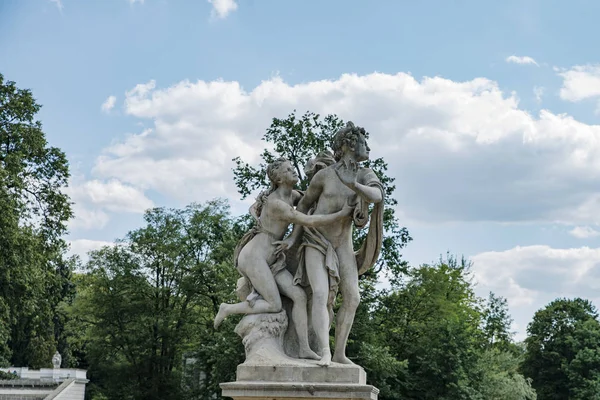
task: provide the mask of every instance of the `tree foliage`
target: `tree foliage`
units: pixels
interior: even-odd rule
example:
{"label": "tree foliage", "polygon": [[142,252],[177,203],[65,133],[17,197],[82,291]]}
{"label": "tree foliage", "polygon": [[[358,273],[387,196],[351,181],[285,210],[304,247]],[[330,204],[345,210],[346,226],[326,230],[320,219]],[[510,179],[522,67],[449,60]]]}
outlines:
{"label": "tree foliage", "polygon": [[397,393],[398,398],[409,399],[460,399],[467,398],[470,377],[469,372],[474,369],[480,337],[477,301],[467,276],[469,266],[465,260],[459,261],[452,257],[433,266],[425,265],[411,270],[409,281],[402,287],[396,289],[381,298],[381,305],[376,312],[377,328],[391,352],[399,360],[407,360],[408,378]]}
{"label": "tree foliage", "polygon": [[7,81],[0,73],[0,362],[33,367],[50,366],[52,355],[58,346],[64,345],[62,321],[57,311],[61,302],[72,294],[72,288],[69,284],[72,262],[64,259],[66,245],[62,237],[66,232],[66,224],[72,213],[68,197],[64,192],[69,177],[68,164],[65,154],[59,149],[48,145],[40,122],[35,118],[41,107],[35,100],[30,90],[19,89],[13,81]]}
{"label": "tree foliage", "polygon": [[477,397],[483,400],[537,400],[537,395],[531,384],[531,379],[525,378],[519,371],[519,366],[522,359],[515,352],[503,350],[496,348],[487,348],[481,355],[478,362],[478,366],[480,377],[476,386],[479,392]]}
{"label": "tree foliage", "polygon": [[511,325],[513,321],[509,313],[507,300],[490,292],[485,309],[483,311],[483,331],[488,348],[499,348],[507,350],[511,347],[512,339]]}
{"label": "tree foliage", "polygon": [[579,400],[598,398],[600,379],[600,325],[596,308],[587,300],[576,298],[574,299],[557,299],[535,313],[532,321],[528,327],[528,336],[526,340],[526,354],[521,368],[525,376],[532,378],[539,400],[568,399]]}
{"label": "tree foliage", "polygon": [[[91,253],[86,272],[78,287],[78,294],[71,311],[75,317],[70,325],[85,327],[83,348],[95,383],[104,394],[111,398],[144,399],[181,399],[182,357],[208,344],[212,351],[216,350],[212,321],[220,303],[231,298],[235,289],[236,274],[231,261],[236,239],[232,221],[226,204],[219,200],[202,205],[192,205],[180,210],[158,208],[147,211],[145,215],[146,226],[130,232],[115,245]],[[205,380],[211,380],[212,366],[209,361],[203,360]],[[230,356],[239,363],[241,354],[238,347]],[[214,353],[213,358],[223,357],[223,353]],[[221,380],[228,377],[216,376]]]}
{"label": "tree foliage", "polygon": [[379,294],[370,321],[375,337],[368,340],[388,352],[381,355],[382,360],[388,353],[398,364],[395,368],[396,373],[385,376],[386,368],[363,361],[371,383],[384,389],[381,393],[381,399],[470,399],[474,400],[505,399],[531,400],[536,398],[530,383],[516,370],[520,360],[514,351],[507,351],[501,346],[488,346],[489,340],[485,327],[485,318],[498,313],[497,301],[485,303],[475,295],[471,275],[471,264],[466,260],[449,255],[434,265],[423,265],[411,269],[405,282]]}

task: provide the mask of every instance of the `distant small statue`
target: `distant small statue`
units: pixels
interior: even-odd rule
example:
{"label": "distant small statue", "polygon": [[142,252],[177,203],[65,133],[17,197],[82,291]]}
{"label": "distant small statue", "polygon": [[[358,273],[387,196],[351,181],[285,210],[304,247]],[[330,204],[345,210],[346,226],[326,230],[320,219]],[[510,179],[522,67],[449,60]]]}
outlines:
{"label": "distant small statue", "polygon": [[52,358],[52,363],[54,368],[57,369],[61,367],[62,359],[62,358],[59,352],[57,351],[56,351]]}

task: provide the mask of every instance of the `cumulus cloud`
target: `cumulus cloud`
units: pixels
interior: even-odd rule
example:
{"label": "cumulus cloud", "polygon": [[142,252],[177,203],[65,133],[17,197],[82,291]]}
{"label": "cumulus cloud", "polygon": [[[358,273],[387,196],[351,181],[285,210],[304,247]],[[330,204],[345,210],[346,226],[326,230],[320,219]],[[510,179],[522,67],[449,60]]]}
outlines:
{"label": "cumulus cloud", "polygon": [[86,197],[92,204],[100,206],[110,211],[121,212],[143,213],[147,209],[153,207],[153,202],[147,198],[141,191],[133,187],[125,185],[117,180],[114,179],[107,182],[102,182],[98,180],[94,180],[88,181],[78,188],[81,192],[81,195]]}
{"label": "cumulus cloud", "polygon": [[538,66],[538,64],[532,57],[526,56],[521,56],[511,55],[504,60],[508,63],[525,64],[529,64]]}
{"label": "cumulus cloud", "polygon": [[474,273],[479,285],[485,286],[498,292],[503,291],[513,305],[529,304],[536,300],[538,295],[542,293],[551,293],[555,296],[571,294],[592,298],[598,297],[600,286],[600,248],[583,247],[579,248],[557,249],[542,245],[518,247],[504,251],[494,251],[477,254],[471,258],[474,264]]}
{"label": "cumulus cloud", "polygon": [[145,195],[140,189],[127,185],[116,179],[111,179],[107,181],[101,181],[96,179],[85,181],[81,179],[74,179],[71,183],[66,192],[70,196],[74,203],[73,209],[75,217],[71,222],[70,228],[89,229],[99,229],[104,227],[108,222],[110,218],[110,213],[118,212],[135,213],[143,213],[145,210],[154,206],[153,202],[145,196]]}
{"label": "cumulus cloud", "polygon": [[[600,298],[600,248],[583,247],[579,248],[557,249],[546,246],[538,245],[536,246],[517,247],[504,251],[493,251],[478,254],[470,258],[473,262],[473,271],[480,293],[491,291],[507,299],[516,323],[525,328],[535,312],[557,297],[583,297],[597,302]],[[521,330],[518,335],[521,339],[525,332]]]}
{"label": "cumulus cloud", "polygon": [[[560,95],[561,99],[573,102],[577,102],[588,99],[600,97],[600,65],[584,65],[582,66],[575,66],[568,70],[558,70],[558,74],[563,78],[563,85],[560,91]],[[600,109],[600,102],[599,104],[599,111]]]}
{"label": "cumulus cloud", "polygon": [[113,95],[109,96],[101,106],[101,110],[104,112],[108,113],[109,111],[113,109],[116,103],[116,96],[111,96]]}
{"label": "cumulus cloud", "polygon": [[111,246],[115,244],[112,242],[95,240],[83,239],[69,240],[69,247],[70,245],[69,253],[74,255],[78,255],[84,263],[88,258],[88,253],[91,251],[97,250],[105,246]]}
{"label": "cumulus cloud", "polygon": [[74,218],[69,221],[69,229],[80,229],[85,230],[100,229],[106,226],[110,219],[109,215],[104,211],[100,209],[94,209],[81,203],[76,201],[73,205],[72,210],[73,210]]}
{"label": "cumulus cloud", "polygon": [[158,88],[155,81],[139,84],[125,94],[125,113],[153,123],[152,128],[121,138],[105,149],[96,161],[93,172],[100,179],[115,179],[142,190],[153,190],[184,202],[205,200],[216,197],[238,198],[231,174],[232,158],[238,156],[254,164],[265,145],[260,139],[273,117],[284,117],[293,110],[309,110],[322,114],[335,113],[345,120],[352,120],[371,132],[370,146],[374,157],[383,156],[390,164],[389,174],[397,178],[399,210],[403,218],[431,222],[454,221],[549,221],[580,225],[600,222],[600,193],[597,182],[600,177],[600,126],[584,124],[567,115],[556,115],[545,109],[535,116],[520,108],[517,95],[503,93],[496,82],[482,78],[459,82],[437,77],[418,80],[406,73],[390,74],[375,73],[366,75],[345,74],[337,79],[289,85],[279,77],[274,77],[247,91],[234,81],[183,81],[166,88]]}
{"label": "cumulus cloud", "polygon": [[599,235],[600,235],[600,232],[588,226],[578,226],[569,231],[569,234],[577,238],[581,238],[582,239],[595,237]]}
{"label": "cumulus cloud", "polygon": [[235,0],[208,0],[208,2],[212,4],[212,16],[223,19],[227,17],[231,13],[238,9],[238,5]]}

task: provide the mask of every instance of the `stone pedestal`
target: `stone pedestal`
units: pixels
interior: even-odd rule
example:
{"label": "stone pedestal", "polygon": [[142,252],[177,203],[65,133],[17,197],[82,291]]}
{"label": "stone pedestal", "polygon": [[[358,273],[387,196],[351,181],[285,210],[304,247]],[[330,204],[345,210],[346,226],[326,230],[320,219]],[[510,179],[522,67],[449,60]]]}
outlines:
{"label": "stone pedestal", "polygon": [[245,315],[235,328],[235,332],[240,336],[245,347],[246,359],[244,363],[237,366],[235,382],[221,383],[222,396],[240,400],[299,400],[304,399],[377,400],[379,389],[366,384],[366,372],[359,366],[333,363],[327,367],[318,366],[317,361],[294,358],[284,350],[284,336],[288,328],[288,318],[285,310],[278,313]]}
{"label": "stone pedestal", "polygon": [[379,392],[377,388],[366,384],[366,375],[362,367],[338,364],[334,363],[328,367],[319,367],[315,362],[302,360],[295,365],[254,365],[242,364],[238,366],[237,371],[236,382],[221,383],[222,396],[232,398],[236,400],[269,400],[332,399],[353,399],[376,400]]}

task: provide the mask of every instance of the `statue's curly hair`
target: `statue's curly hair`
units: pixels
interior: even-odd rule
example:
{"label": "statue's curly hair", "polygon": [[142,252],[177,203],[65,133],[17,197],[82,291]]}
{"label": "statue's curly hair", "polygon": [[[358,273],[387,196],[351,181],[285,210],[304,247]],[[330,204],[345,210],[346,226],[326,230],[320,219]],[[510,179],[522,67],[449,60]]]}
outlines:
{"label": "statue's curly hair", "polygon": [[331,146],[334,152],[334,157],[336,161],[340,160],[344,154],[344,145],[350,148],[354,149],[358,139],[361,134],[366,137],[368,135],[364,128],[355,126],[353,122],[349,121],[346,126],[337,131],[334,136],[332,142]]}

